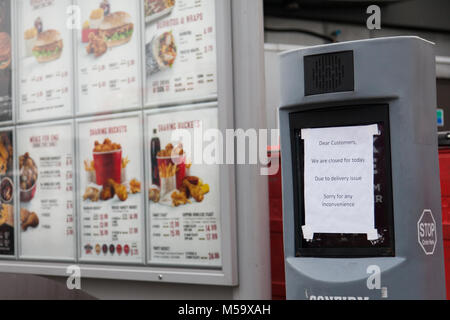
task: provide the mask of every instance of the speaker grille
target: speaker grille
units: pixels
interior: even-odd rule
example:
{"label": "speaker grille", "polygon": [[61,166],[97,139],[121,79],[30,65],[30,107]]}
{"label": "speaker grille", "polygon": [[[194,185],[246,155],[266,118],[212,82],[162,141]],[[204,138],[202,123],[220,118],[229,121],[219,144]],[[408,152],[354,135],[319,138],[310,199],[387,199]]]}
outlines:
{"label": "speaker grille", "polygon": [[304,57],[305,90],[305,95],[313,95],[331,93],[337,92],[354,91],[354,62],[353,51],[345,51],[326,54],[307,56]]}

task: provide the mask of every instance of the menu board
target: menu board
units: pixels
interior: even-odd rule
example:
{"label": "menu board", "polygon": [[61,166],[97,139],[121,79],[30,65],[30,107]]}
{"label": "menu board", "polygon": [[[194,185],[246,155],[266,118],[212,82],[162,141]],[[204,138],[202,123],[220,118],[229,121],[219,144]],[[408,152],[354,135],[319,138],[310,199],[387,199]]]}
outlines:
{"label": "menu board", "polygon": [[139,107],[141,94],[140,79],[140,21],[139,0],[77,0],[81,10],[82,28],[77,34],[78,66],[78,112],[82,114],[115,111]]}
{"label": "menu board", "polygon": [[19,25],[19,48],[20,64],[19,87],[20,91],[19,120],[27,122],[37,120],[66,117],[72,115],[73,95],[73,59],[72,30],[67,27],[67,8],[72,4],[72,0],[20,0],[19,5],[18,21]]}
{"label": "menu board", "polygon": [[143,263],[145,254],[144,249],[144,207],[142,191],[142,129],[140,116],[135,114],[122,114],[120,118],[116,118],[93,120],[84,120],[78,124],[78,131],[79,203],[81,242],[81,260],[125,263]]}
{"label": "menu board", "polygon": [[[148,192],[149,210],[149,257],[151,263],[158,263],[178,265],[210,266],[217,267],[222,266],[220,206],[219,164],[205,164],[200,151],[200,159],[197,151],[200,146],[206,155],[211,150],[218,152],[218,132],[209,130],[218,128],[218,112],[216,108],[197,110],[185,110],[161,114],[151,113],[147,115],[147,132],[146,141],[148,162],[146,169],[150,187]],[[207,143],[203,143],[202,136],[208,129],[212,135],[212,140]]]}
{"label": "menu board", "polygon": [[144,4],[145,36],[146,91],[146,105],[156,106],[178,102],[196,101],[208,98],[217,94],[217,66],[215,4],[215,0],[142,0]]}
{"label": "menu board", "polygon": [[20,182],[20,221],[21,225],[20,240],[20,257],[35,259],[58,260],[75,260],[76,246],[74,207],[74,160],[73,127],[72,122],[48,123],[37,126],[23,127],[18,128],[18,139],[17,146],[19,162]]}
{"label": "menu board", "polygon": [[11,68],[12,60],[12,52],[11,29],[11,4],[10,0],[0,0],[0,122],[12,121],[12,66]]}
{"label": "menu board", "polygon": [[14,217],[14,180],[13,176],[14,172],[14,163],[13,159],[14,155],[13,134],[12,130],[0,131],[0,256],[11,256],[15,254],[15,239],[14,232],[15,228]]}

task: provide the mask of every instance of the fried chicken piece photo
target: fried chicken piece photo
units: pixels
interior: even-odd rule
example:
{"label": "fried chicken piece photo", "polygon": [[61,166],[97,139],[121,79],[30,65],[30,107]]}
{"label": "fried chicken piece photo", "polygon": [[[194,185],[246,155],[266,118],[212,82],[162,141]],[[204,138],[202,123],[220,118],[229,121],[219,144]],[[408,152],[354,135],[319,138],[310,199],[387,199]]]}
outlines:
{"label": "fried chicken piece photo", "polygon": [[130,181],[130,190],[132,194],[136,194],[141,192],[141,183],[135,179],[134,179]]}
{"label": "fried chicken piece photo", "polygon": [[4,204],[2,206],[1,204],[0,217],[0,226],[7,224],[13,227],[14,227],[14,211],[13,206]]}
{"label": "fried chicken piece photo", "polygon": [[102,201],[106,201],[111,199],[115,196],[115,192],[113,187],[108,181],[103,187],[103,188],[100,193],[100,198]]}
{"label": "fried chicken piece photo", "polygon": [[115,182],[113,179],[109,179],[107,183],[108,184],[113,188],[114,192],[118,197],[121,201],[126,201],[128,198],[128,192],[126,186],[123,185]]}
{"label": "fried chicken piece photo", "polygon": [[204,200],[204,196],[210,192],[210,188],[208,184],[203,184],[201,180],[197,177],[186,177],[183,181],[183,186],[187,187],[189,191],[190,196],[192,196],[197,202],[201,202]]}
{"label": "fried chicken piece photo", "polygon": [[2,140],[0,143],[0,174],[5,175],[8,169],[8,164],[10,156],[11,152],[10,154],[9,148],[5,146],[5,145]]}
{"label": "fried chicken piece photo", "polygon": [[185,205],[192,202],[188,199],[188,198],[185,192],[174,191],[171,196],[173,205],[176,207],[183,205]]}
{"label": "fried chicken piece photo", "polygon": [[28,211],[28,210],[21,208],[20,214],[21,226],[21,227],[23,231],[27,231],[29,227],[36,228],[39,224],[39,219],[36,213]]}
{"label": "fried chicken piece photo", "polygon": [[98,202],[100,198],[100,191],[97,189],[92,187],[88,187],[86,190],[84,195],[83,196],[84,201],[89,200],[90,200],[93,202]]}
{"label": "fried chicken piece photo", "polygon": [[155,203],[159,203],[160,199],[160,190],[156,189],[157,188],[153,188],[149,190],[149,200]]}
{"label": "fried chicken piece photo", "polygon": [[96,56],[94,57],[99,57],[106,53],[108,48],[107,44],[103,37],[95,35],[95,33],[91,32],[88,37],[89,39],[89,43],[87,47],[86,48],[87,53],[89,54],[93,54]]}

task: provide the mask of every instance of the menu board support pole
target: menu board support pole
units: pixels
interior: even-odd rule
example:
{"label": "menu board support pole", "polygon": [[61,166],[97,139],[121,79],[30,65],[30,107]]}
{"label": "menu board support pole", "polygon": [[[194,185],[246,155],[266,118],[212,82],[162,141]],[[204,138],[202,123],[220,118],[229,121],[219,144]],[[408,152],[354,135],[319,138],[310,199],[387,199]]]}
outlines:
{"label": "menu board support pole", "polygon": [[[236,299],[270,299],[271,295],[270,282],[270,241],[267,176],[261,176],[260,165],[237,165],[236,170],[236,191],[238,250],[239,264],[239,286],[234,293]],[[265,106],[264,59],[263,0],[232,0],[234,83],[235,127],[245,130],[267,128],[265,112],[261,112]]]}

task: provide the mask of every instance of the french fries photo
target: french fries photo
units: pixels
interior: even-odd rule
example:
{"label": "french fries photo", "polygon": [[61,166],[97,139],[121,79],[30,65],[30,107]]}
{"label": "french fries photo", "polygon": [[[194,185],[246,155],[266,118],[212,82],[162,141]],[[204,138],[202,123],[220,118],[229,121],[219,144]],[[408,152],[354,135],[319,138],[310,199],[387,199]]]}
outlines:
{"label": "french fries photo", "polygon": [[171,163],[167,165],[166,163],[162,163],[159,167],[160,178],[170,178],[175,176],[176,175],[177,167],[176,165]]}

